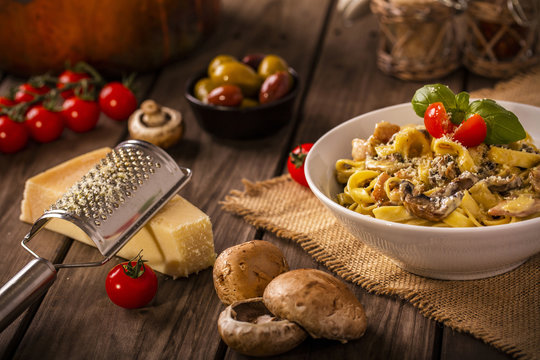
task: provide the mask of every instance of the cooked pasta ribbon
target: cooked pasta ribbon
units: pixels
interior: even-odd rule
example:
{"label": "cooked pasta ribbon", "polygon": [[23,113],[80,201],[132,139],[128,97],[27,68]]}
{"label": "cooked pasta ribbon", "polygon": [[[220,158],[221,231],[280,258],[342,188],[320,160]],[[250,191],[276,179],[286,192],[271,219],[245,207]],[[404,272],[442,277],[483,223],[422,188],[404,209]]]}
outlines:
{"label": "cooked pasta ribbon", "polygon": [[488,152],[488,156],[490,160],[496,163],[501,164],[505,164],[509,166],[524,168],[531,168],[539,164],[540,164],[540,154],[531,153],[513,150],[495,146],[492,146]]}

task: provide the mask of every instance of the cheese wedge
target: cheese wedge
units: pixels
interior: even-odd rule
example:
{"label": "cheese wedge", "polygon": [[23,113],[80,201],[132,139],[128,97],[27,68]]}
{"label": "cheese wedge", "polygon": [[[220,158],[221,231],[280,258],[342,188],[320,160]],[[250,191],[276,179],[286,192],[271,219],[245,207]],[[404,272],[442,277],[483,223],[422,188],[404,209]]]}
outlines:
{"label": "cheese wedge", "polygon": [[[180,196],[176,195],[119,251],[117,255],[126,259],[132,259],[143,249],[143,257],[154,270],[175,277],[185,277],[191,274],[212,266],[216,257],[213,240],[212,225],[208,216],[202,211]],[[28,223],[32,223],[86,173],[102,158],[109,152],[110,148],[102,148],[74,158],[26,180],[21,209],[20,220]],[[53,220],[48,223],[46,228],[95,247],[93,241],[80,229],[70,222],[59,220]]]}

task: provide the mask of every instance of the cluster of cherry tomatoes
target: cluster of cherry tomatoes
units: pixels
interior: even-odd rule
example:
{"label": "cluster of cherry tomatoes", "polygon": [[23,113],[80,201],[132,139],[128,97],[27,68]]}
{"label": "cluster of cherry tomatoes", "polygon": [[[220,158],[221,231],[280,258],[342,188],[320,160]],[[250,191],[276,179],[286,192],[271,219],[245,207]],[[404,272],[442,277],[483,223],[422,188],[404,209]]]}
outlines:
{"label": "cluster of cherry tomatoes", "polygon": [[424,123],[427,130],[433,137],[438,138],[446,135],[450,136],[453,140],[458,142],[467,147],[474,147],[479,145],[485,140],[487,133],[487,126],[485,120],[477,113],[473,114],[465,120],[459,125],[453,123],[442,102],[436,102],[429,105],[424,115]]}
{"label": "cluster of cherry tomatoes", "polygon": [[14,153],[24,148],[30,139],[43,144],[58,139],[66,128],[78,133],[90,131],[96,126],[101,112],[113,120],[122,121],[127,119],[137,108],[137,99],[127,84],[119,82],[105,82],[98,72],[86,63],[78,63],[73,68],[64,70],[58,77],[47,75],[37,76],[13,89],[8,96],[0,96],[0,153]]}

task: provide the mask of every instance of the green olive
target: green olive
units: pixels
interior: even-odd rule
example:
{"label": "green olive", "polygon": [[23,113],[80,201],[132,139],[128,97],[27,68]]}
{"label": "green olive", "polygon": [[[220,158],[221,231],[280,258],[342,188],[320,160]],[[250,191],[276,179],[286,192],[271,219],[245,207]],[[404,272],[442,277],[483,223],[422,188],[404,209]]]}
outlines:
{"label": "green olive", "polygon": [[194,93],[195,97],[201,101],[206,102],[207,102],[207,98],[209,93],[215,88],[217,87],[217,83],[216,85],[210,78],[206,77],[201,79],[197,81],[194,87]]}
{"label": "green olive", "polygon": [[244,98],[241,103],[240,106],[242,108],[255,107],[259,105],[259,102],[253,99],[249,98]]}
{"label": "green olive", "polygon": [[277,55],[266,55],[263,59],[259,65],[258,70],[258,74],[265,79],[269,76],[279,71],[288,71],[289,67],[287,63],[284,59]]}
{"label": "green olive", "polygon": [[212,76],[212,74],[215,68],[220,65],[227,62],[234,62],[238,61],[236,58],[230,55],[218,55],[212,59],[209,65],[207,70],[208,74],[208,76]]}
{"label": "green olive", "polygon": [[253,96],[257,95],[263,80],[252,68],[247,65],[240,62],[226,62],[217,66],[214,70],[211,76],[212,81],[218,85],[225,84],[232,84],[240,87],[244,96]]}

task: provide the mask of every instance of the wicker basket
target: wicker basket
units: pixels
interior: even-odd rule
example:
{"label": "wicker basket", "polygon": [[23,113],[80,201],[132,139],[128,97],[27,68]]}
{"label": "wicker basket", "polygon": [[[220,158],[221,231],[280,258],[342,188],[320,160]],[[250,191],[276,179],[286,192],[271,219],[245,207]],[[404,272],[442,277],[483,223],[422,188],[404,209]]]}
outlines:
{"label": "wicker basket", "polygon": [[442,4],[436,0],[372,0],[370,6],[373,13],[378,17],[380,30],[379,45],[377,53],[378,67],[385,73],[406,80],[423,81],[442,77],[454,71],[461,64],[460,57],[460,46],[456,32],[456,21],[455,10]]}
{"label": "wicker basket", "polygon": [[539,32],[539,15],[538,6],[533,5],[535,0],[521,1],[528,16],[528,21],[522,25],[518,24],[519,19],[508,4],[508,0],[495,0],[485,1],[471,0],[466,11],[467,32],[465,36],[464,63],[469,70],[480,75],[493,78],[507,78],[540,61]]}

